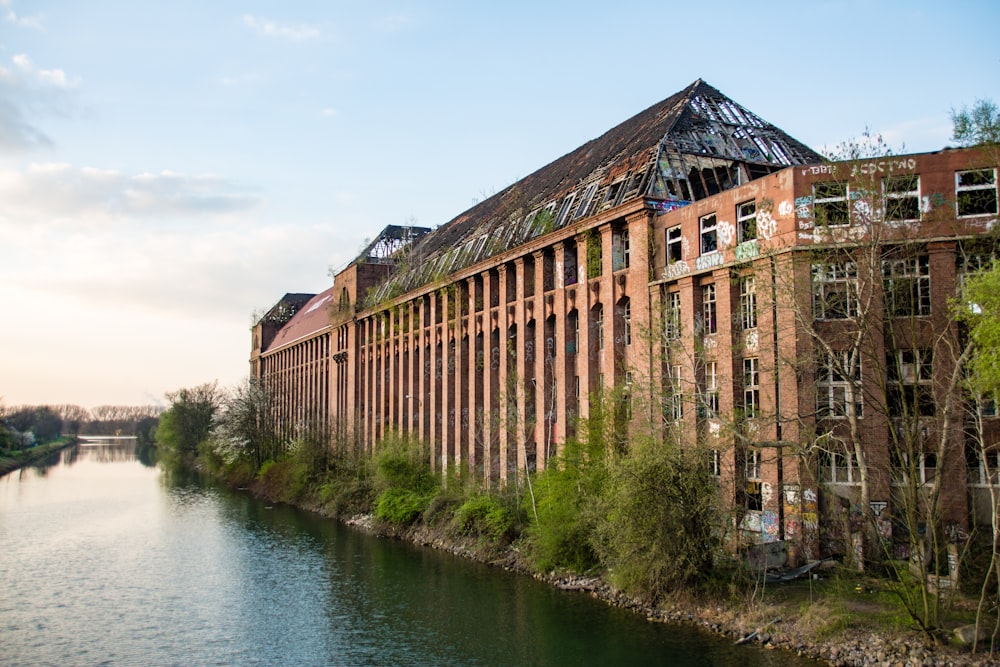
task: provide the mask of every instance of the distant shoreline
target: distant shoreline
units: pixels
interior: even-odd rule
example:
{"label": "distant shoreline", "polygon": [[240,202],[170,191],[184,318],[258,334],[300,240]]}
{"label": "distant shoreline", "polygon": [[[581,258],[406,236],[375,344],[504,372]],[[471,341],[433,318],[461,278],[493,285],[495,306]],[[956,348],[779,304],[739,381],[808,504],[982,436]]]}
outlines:
{"label": "distant shoreline", "polygon": [[22,450],[10,451],[0,457],[0,477],[31,464],[67,447],[77,444],[79,440],[76,436],[64,436],[55,441]]}

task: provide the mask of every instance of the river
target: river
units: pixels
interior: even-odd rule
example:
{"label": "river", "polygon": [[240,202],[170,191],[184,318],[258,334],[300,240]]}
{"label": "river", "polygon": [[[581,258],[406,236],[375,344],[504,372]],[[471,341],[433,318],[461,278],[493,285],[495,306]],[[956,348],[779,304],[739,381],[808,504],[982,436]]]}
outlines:
{"label": "river", "polygon": [[277,507],[189,476],[169,474],[139,459],[131,443],[74,445],[44,464],[0,477],[0,665],[20,665],[525,665],[814,665],[789,653],[733,646],[732,642],[686,627],[654,623],[581,594],[556,590],[535,580],[409,544],[380,539],[291,508]]}

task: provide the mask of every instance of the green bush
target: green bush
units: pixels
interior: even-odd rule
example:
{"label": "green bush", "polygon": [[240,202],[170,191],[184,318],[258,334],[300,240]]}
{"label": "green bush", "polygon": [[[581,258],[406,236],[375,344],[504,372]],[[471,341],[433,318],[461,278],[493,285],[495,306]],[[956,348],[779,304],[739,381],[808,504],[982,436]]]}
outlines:
{"label": "green bush", "polygon": [[633,442],[628,454],[615,461],[611,468],[605,494],[606,511],[596,526],[593,544],[602,562],[617,585],[628,592],[655,601],[671,591],[698,584],[709,579],[721,549],[721,517],[715,483],[698,452],[684,452],[669,442]]}
{"label": "green bush", "polygon": [[375,516],[380,520],[399,526],[404,526],[412,524],[428,506],[433,495],[402,488],[391,488],[382,492],[377,498],[375,506]]}
{"label": "green bush", "polygon": [[490,494],[478,493],[467,499],[456,511],[454,516],[453,525],[460,534],[482,536],[494,541],[498,541],[511,537],[518,522],[518,516],[515,508],[496,496]]}

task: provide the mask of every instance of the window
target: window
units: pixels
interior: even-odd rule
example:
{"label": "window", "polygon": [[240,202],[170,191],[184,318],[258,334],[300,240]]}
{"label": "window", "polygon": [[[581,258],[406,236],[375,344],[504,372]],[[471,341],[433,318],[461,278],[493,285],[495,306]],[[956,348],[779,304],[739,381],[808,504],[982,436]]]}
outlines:
{"label": "window", "polygon": [[717,333],[717,315],[716,286],[713,282],[702,286],[702,319],[703,333],[706,335],[712,335]]}
{"label": "window", "polygon": [[862,408],[860,360],[856,358],[852,360],[849,352],[839,352],[828,356],[818,367],[816,381],[816,410],[818,418],[842,418],[850,416],[848,410],[853,405],[855,415],[860,418],[863,414]]}
{"label": "window", "polygon": [[594,310],[594,325],[598,349],[603,351],[605,342],[604,339],[604,320],[603,305],[597,305]]}
{"label": "window", "polygon": [[756,201],[752,200],[738,204],[736,208],[738,242],[740,243],[758,238],[757,236]]}
{"label": "window", "polygon": [[717,449],[710,449],[708,453],[709,455],[709,468],[710,474],[714,477],[721,477],[721,451]]}
{"label": "window", "polygon": [[929,272],[929,259],[926,254],[914,258],[883,260],[884,295],[885,307],[888,314],[894,317],[907,317],[928,316],[931,312],[930,277]]}
{"label": "window", "polygon": [[839,262],[827,264],[812,264],[813,304],[815,319],[844,319],[856,317],[858,313],[858,295],[857,268],[855,262]]}
{"label": "window", "polygon": [[666,261],[668,265],[682,260],[682,235],[680,226],[674,226],[666,230]]}
{"label": "window", "polygon": [[719,396],[717,372],[717,362],[713,361],[705,362],[704,371],[704,381],[701,399],[701,404],[702,416],[709,419],[717,418],[719,410]]}
{"label": "window", "polygon": [[717,223],[716,216],[713,212],[712,214],[699,218],[700,230],[700,248],[701,254],[705,254],[717,251],[718,247],[717,238]]}
{"label": "window", "polygon": [[575,193],[572,193],[565,197],[560,207],[556,222],[556,227],[562,227],[566,221],[572,208],[572,205],[575,197]]}
{"label": "window", "polygon": [[743,360],[743,388],[744,398],[743,402],[744,416],[748,418],[753,418],[758,416],[760,407],[760,388],[759,367],[757,358],[748,358]]}
{"label": "window", "polygon": [[761,471],[760,450],[756,449],[746,449],[744,453],[744,468],[746,480],[760,480],[761,476]]}
{"label": "window", "polygon": [[622,300],[620,308],[622,318],[623,332],[623,341],[626,346],[631,345],[631,315],[630,300],[626,298]]}
{"label": "window", "polygon": [[589,207],[589,205],[597,189],[597,184],[596,182],[589,185],[581,198],[577,209],[573,216],[574,220],[585,215]]}
{"label": "window", "polygon": [[740,279],[740,299],[741,319],[742,329],[747,330],[757,328],[757,310],[755,280],[754,276],[745,276]]}
{"label": "window", "polygon": [[958,216],[990,215],[998,213],[997,186],[996,173],[995,169],[979,169],[967,171],[956,172],[956,204]]}
{"label": "window", "polygon": [[966,450],[968,473],[968,484],[973,485],[998,484],[998,472],[1000,472],[1000,452],[994,451],[986,452],[984,461],[982,452],[978,450],[978,445],[973,445]]}
{"label": "window", "polygon": [[670,367],[670,395],[668,399],[668,419],[675,422],[680,421],[683,417],[682,367],[678,365]]}
{"label": "window", "polygon": [[849,455],[843,452],[822,452],[819,461],[819,478],[822,483],[859,484],[861,478],[856,456],[853,453]]}
{"label": "window", "polygon": [[937,475],[937,458],[935,453],[925,452],[916,453],[913,465],[909,465],[909,457],[907,453],[898,453],[894,451],[891,455],[892,464],[898,477],[895,482],[905,482],[910,472],[914,474],[918,483],[923,484],[932,483]]}
{"label": "window", "polygon": [[818,224],[828,226],[843,226],[849,224],[848,185],[844,182],[823,182],[814,184],[813,188],[814,204],[814,214]]}
{"label": "window", "polygon": [[664,334],[667,340],[675,340],[681,338],[681,300],[679,292],[674,291],[666,293],[664,329]]}
{"label": "window", "polygon": [[614,233],[613,237],[612,270],[617,271],[628,268],[630,264],[630,242],[628,229],[624,229],[619,232]]}
{"label": "window", "polygon": [[883,180],[883,189],[885,201],[885,219],[891,221],[918,220],[920,215],[919,175],[901,175],[887,178]]}
{"label": "window", "polygon": [[903,349],[889,353],[887,361],[889,383],[887,389],[887,400],[890,416],[894,417],[913,416],[932,416],[936,413],[931,380],[933,364],[931,351],[924,349]]}

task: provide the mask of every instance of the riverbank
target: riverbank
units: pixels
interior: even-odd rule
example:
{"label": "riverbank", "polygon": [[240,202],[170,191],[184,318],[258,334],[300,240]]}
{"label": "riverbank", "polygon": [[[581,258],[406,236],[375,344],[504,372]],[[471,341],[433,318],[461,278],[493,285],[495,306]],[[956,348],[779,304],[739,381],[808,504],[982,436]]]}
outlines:
{"label": "riverbank", "polygon": [[[950,645],[946,636],[940,644],[933,645],[914,626],[885,580],[861,576],[829,561],[800,579],[776,584],[741,585],[718,581],[713,594],[677,594],[654,606],[622,593],[601,576],[584,576],[561,572],[537,572],[522,552],[518,541],[499,547],[495,541],[459,535],[446,524],[432,525],[418,521],[406,527],[387,525],[366,512],[364,502],[353,504],[354,512],[342,505],[305,493],[289,501],[287,480],[273,475],[261,475],[254,479],[244,478],[241,487],[274,503],[286,502],[384,538],[400,539],[533,577],[561,589],[578,592],[643,615],[649,621],[691,625],[728,637],[735,643],[754,643],[768,648],[786,650],[836,666],[853,667],[907,667],[941,665],[984,667],[998,664],[997,657],[982,651],[973,655],[967,646]],[[975,604],[957,593],[950,599],[952,618],[965,625],[974,622]]]}
{"label": "riverbank", "polygon": [[77,443],[77,437],[66,436],[52,442],[22,450],[4,450],[0,457],[0,476],[4,475],[46,458],[56,452]]}
{"label": "riverbank", "polygon": [[816,578],[764,587],[751,599],[706,600],[680,594],[654,607],[621,593],[600,576],[584,576],[554,572],[544,573],[533,572],[514,545],[499,553],[483,552],[474,541],[457,539],[440,530],[424,526],[395,530],[379,527],[371,515],[359,515],[346,520],[347,524],[383,537],[406,540],[530,576],[561,589],[590,595],[605,602],[643,615],[651,622],[674,623],[693,625],[740,643],[755,643],[769,648],[785,650],[839,667],[919,667],[930,666],[979,667],[996,666],[998,658],[983,652],[972,654],[968,648],[947,645],[929,646],[921,633],[907,627],[892,604],[886,604],[877,579],[855,577],[830,565],[816,573]]}

